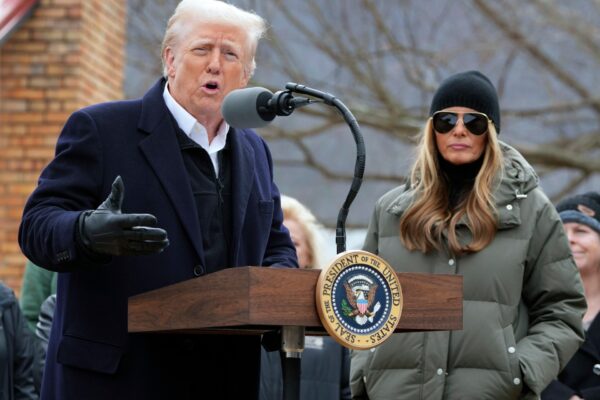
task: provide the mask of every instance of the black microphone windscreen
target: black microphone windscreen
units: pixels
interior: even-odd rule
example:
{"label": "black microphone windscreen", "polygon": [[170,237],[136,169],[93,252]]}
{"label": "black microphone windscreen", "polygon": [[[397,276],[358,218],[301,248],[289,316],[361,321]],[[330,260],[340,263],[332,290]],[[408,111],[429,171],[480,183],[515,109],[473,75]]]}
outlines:
{"label": "black microphone windscreen", "polygon": [[261,107],[265,107],[274,94],[267,89],[262,87],[252,87],[250,88],[236,89],[227,94],[223,101],[221,108],[222,115],[226,122],[231,126],[237,128],[257,128],[265,126],[274,119],[275,113],[263,112],[258,111]]}

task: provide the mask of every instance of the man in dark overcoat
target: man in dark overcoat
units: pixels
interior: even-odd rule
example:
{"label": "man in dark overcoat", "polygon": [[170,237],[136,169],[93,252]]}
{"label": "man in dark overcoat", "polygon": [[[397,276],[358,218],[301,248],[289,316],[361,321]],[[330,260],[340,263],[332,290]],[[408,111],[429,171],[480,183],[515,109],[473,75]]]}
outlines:
{"label": "man in dark overcoat", "polygon": [[219,393],[219,398],[256,398],[260,351],[257,337],[128,334],[127,326],[127,300],[131,296],[231,267],[251,265],[297,267],[295,249],[283,224],[279,192],[273,181],[272,159],[266,143],[253,131],[232,128],[223,120],[220,109],[224,96],[232,90],[246,86],[254,70],[256,46],[265,29],[263,18],[223,2],[211,0],[182,0],[169,21],[161,50],[165,75],[140,99],[99,104],[77,111],[68,119],[58,140],[55,157],[43,171],[37,187],[26,204],[18,238],[25,255],[39,266],[59,272],[56,309],[50,338],[42,391],[43,399],[167,399],[212,398],[211,393]]}

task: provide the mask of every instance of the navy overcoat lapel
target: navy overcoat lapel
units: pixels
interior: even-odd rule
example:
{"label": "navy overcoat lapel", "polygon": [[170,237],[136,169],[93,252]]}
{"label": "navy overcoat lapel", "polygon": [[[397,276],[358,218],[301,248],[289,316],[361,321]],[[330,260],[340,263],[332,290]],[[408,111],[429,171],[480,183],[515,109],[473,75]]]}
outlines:
{"label": "navy overcoat lapel", "polygon": [[162,94],[165,82],[163,78],[143,97],[141,117],[137,128],[149,134],[142,140],[139,145],[148,162],[161,183],[170,200],[172,206],[175,210],[203,265],[204,265],[204,256],[201,244],[201,234],[196,207],[176,136],[177,132],[163,99]]}

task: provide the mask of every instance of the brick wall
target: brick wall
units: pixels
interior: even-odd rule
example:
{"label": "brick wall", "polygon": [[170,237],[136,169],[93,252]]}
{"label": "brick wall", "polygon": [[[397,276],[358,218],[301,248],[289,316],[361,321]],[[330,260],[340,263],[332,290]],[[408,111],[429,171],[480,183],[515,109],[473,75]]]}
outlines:
{"label": "brick wall", "polygon": [[126,0],[42,0],[30,18],[23,23],[0,48],[0,279],[19,292],[25,260],[17,244],[17,232],[24,203],[35,186],[41,170],[53,157],[56,140],[65,121],[73,111],[86,105],[124,97],[122,88],[126,26]]}

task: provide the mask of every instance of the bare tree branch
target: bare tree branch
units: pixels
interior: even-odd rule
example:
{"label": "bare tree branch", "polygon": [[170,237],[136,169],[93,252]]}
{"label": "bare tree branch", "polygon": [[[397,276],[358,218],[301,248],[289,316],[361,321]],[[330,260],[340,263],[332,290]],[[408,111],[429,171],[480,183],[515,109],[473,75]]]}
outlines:
{"label": "bare tree branch", "polygon": [[[486,0],[472,0],[483,14],[510,39],[518,45],[540,64],[544,68],[553,73],[564,85],[577,93],[584,99],[590,99],[591,95],[585,86],[580,83],[574,76],[562,68],[549,56],[540,49],[540,47],[533,43],[524,35],[500,13],[493,9]],[[600,112],[600,104],[594,101],[592,105],[596,111]]]}
{"label": "bare tree branch", "polygon": [[569,15],[563,15],[558,11],[562,5],[550,0],[532,0],[532,4],[536,6],[538,12],[542,13],[546,18],[546,20],[550,20],[554,22],[553,26],[573,35],[575,40],[582,46],[587,49],[588,54],[600,61],[600,30],[594,25],[578,23],[574,23],[574,21],[583,21],[583,16],[578,14],[571,8],[562,10]]}
{"label": "bare tree branch", "polygon": [[[316,170],[324,177],[331,180],[339,180],[350,181],[355,177],[350,174],[343,174],[332,171],[314,157],[312,150],[302,142],[297,141],[296,144],[304,155],[304,160],[301,161],[297,160],[278,160],[278,165],[286,166],[305,167],[309,166]],[[385,181],[399,184],[405,181],[405,177],[396,175],[374,174],[366,174],[364,178],[380,181]]]}
{"label": "bare tree branch", "polygon": [[547,145],[534,146],[522,145],[517,145],[517,149],[524,155],[526,159],[533,163],[540,163],[550,167],[555,167],[570,168],[582,171],[586,173],[600,173],[600,159],[583,159],[581,153],[577,153]]}
{"label": "bare tree branch", "polygon": [[579,177],[569,182],[565,183],[564,187],[552,197],[552,201],[556,202],[577,189],[577,187],[587,180],[590,176],[590,174],[581,174]]}

